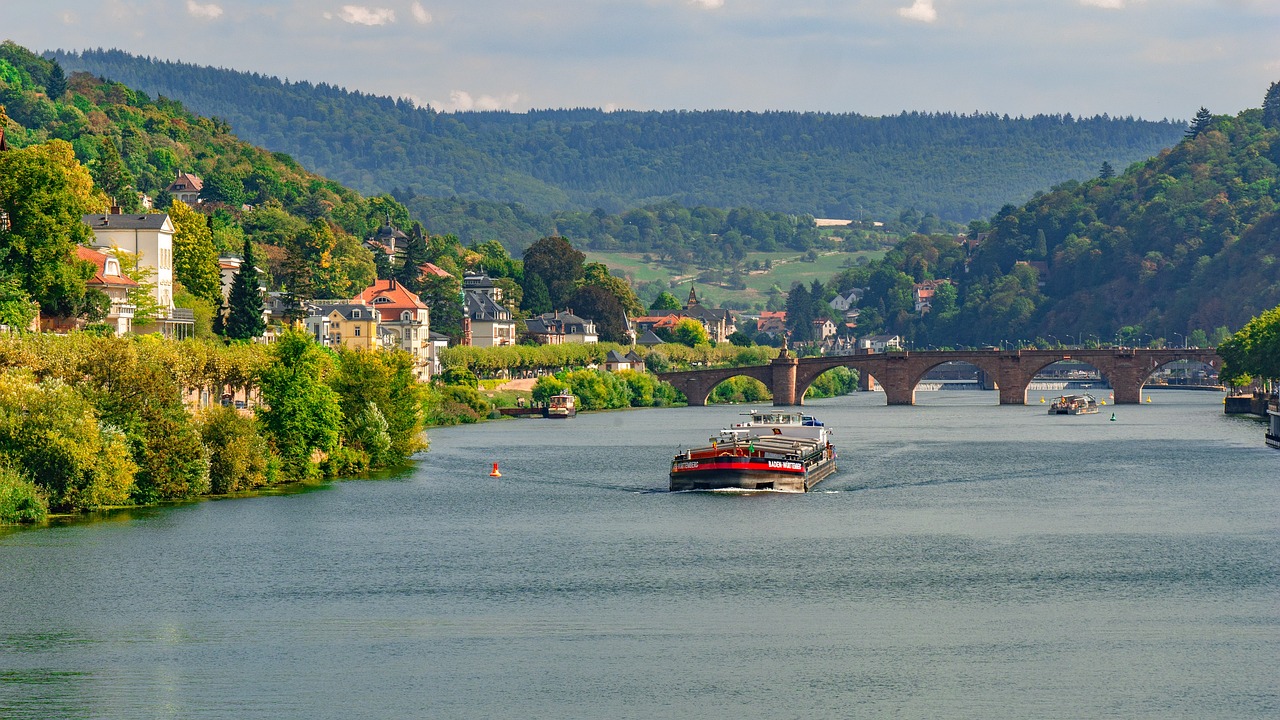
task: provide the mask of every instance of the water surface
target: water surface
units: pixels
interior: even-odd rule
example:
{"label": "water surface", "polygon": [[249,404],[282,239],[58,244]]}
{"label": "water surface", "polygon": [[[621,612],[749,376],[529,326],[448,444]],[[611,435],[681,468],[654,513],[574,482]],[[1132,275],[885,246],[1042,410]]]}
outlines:
{"label": "water surface", "polygon": [[998,407],[993,392],[920,392],[917,408],[885,407],[880,393],[813,402],[808,408],[835,429],[841,470],[808,494],[665,493],[671,454],[707,438],[744,408],[692,408],[584,414],[570,421],[522,420],[432,431],[432,451],[413,468],[389,479],[335,483],[316,491],[117,513],[106,520],[0,533],[0,718],[1259,718],[1280,716],[1275,667],[1280,666],[1280,453],[1264,447],[1258,420],[1224,417],[1218,393],[1153,391],[1151,405],[1108,407],[1095,416],[1048,416],[1041,406]]}

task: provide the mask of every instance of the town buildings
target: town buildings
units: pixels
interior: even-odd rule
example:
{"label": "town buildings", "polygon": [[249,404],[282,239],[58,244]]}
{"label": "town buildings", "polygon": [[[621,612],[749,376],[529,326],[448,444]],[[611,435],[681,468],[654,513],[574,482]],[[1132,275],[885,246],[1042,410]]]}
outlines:
{"label": "town buildings", "polygon": [[594,322],[575,315],[570,310],[547,313],[525,320],[526,332],[534,338],[536,342],[547,345],[569,343],[598,343],[598,336]]}
{"label": "town buildings", "polygon": [[490,347],[512,345],[516,344],[516,324],[509,309],[502,304],[503,293],[485,273],[467,273],[463,279],[464,303],[464,313],[468,323],[464,333],[470,345],[478,347]]}

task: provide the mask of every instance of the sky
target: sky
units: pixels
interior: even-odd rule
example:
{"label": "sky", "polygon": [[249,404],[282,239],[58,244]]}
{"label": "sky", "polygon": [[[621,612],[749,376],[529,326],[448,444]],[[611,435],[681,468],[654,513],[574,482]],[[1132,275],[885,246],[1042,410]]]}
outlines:
{"label": "sky", "polygon": [[538,0],[102,0],[0,0],[0,36],[36,51],[114,48],[141,55],[337,85],[362,92],[408,98],[441,111],[538,108],[794,110],[890,115],[905,111],[1010,114],[1063,113],[1188,120],[1202,106],[1219,115],[1259,106],[1271,82],[1280,81],[1280,0]]}

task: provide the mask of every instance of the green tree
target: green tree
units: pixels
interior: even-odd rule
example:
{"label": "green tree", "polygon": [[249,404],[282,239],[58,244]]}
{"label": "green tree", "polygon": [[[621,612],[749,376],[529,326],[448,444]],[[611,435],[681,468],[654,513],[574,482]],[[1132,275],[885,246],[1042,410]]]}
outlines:
{"label": "green tree", "polygon": [[6,326],[11,329],[24,330],[29,327],[38,314],[38,307],[32,302],[17,277],[0,275],[0,325]]}
{"label": "green tree", "polygon": [[584,285],[570,299],[568,305],[575,314],[595,321],[599,339],[604,342],[612,342],[622,344],[630,344],[629,328],[624,308],[615,295],[605,288],[595,285]]}
{"label": "green tree", "polygon": [[344,443],[367,452],[372,467],[384,467],[402,463],[413,453],[425,447],[421,434],[423,426],[422,405],[424,397],[413,373],[413,361],[409,354],[401,350],[358,350],[342,348],[338,353],[338,370],[328,382],[340,398],[340,407],[346,421],[343,432]]}
{"label": "green tree", "polygon": [[1212,115],[1208,109],[1202,106],[1196,114],[1185,133],[1186,138],[1191,139],[1196,137],[1209,127],[1212,120]]}
{"label": "green tree", "polygon": [[233,279],[228,301],[229,309],[225,325],[225,336],[233,340],[249,340],[261,336],[265,331],[265,322],[263,318],[264,300],[259,282],[252,242],[246,238],[244,243],[243,260]]}
{"label": "green tree", "polygon": [[1223,382],[1231,385],[1245,384],[1253,378],[1280,379],[1280,307],[1276,307],[1255,317],[1240,330],[1218,345],[1217,352],[1224,360],[1220,375]]}
{"label": "green tree", "polygon": [[130,208],[136,205],[136,198],[132,194],[131,188],[134,178],[124,163],[116,146],[112,139],[104,136],[99,139],[99,151],[97,159],[90,164],[90,170],[96,186],[119,205]]}
{"label": "green tree", "polygon": [[53,511],[64,512],[128,504],[136,470],[123,435],[117,431],[101,426],[93,405],[73,388],[55,378],[38,384],[29,370],[0,372],[0,457],[23,469],[23,474],[39,488]]}
{"label": "green tree", "polygon": [[42,522],[46,519],[48,512],[47,504],[40,489],[17,469],[8,466],[0,459],[0,525],[22,523],[35,523]]}
{"label": "green tree", "polygon": [[672,329],[673,340],[689,347],[709,344],[709,337],[705,327],[698,321],[692,318],[682,318]]}
{"label": "green tree", "polygon": [[662,291],[649,307],[650,311],[661,311],[665,310],[678,311],[683,309],[678,299],[671,293],[667,291]]}
{"label": "green tree", "polygon": [[50,100],[56,101],[61,99],[66,92],[67,88],[67,83],[64,71],[61,66],[57,61],[50,61],[51,66],[48,77],[45,83],[45,91]]}
{"label": "green tree", "polygon": [[89,245],[94,233],[82,221],[82,217],[105,205],[105,199],[95,190],[89,174],[75,159],[71,144],[56,139],[48,143],[0,153],[0,207],[8,216],[8,225],[0,224],[0,255],[4,256],[7,270],[21,280],[24,292],[47,314],[68,317],[76,315],[85,290],[85,283],[93,274],[93,264],[78,260],[73,253],[77,244]]}
{"label": "green tree", "polygon": [[1262,107],[1263,115],[1262,120],[1264,125],[1269,128],[1276,129],[1280,129],[1280,81],[1271,83],[1265,96]]}
{"label": "green tree", "polygon": [[1099,179],[1104,180],[1111,180],[1115,175],[1114,169],[1108,161],[1104,161],[1101,166],[1099,173]]}
{"label": "green tree", "polygon": [[265,440],[258,431],[256,421],[233,408],[214,405],[202,411],[198,417],[201,440],[209,452],[209,493],[224,494],[254,489],[270,483],[271,459],[270,450]]}
{"label": "green tree", "polygon": [[546,283],[540,275],[527,272],[524,277],[522,306],[524,310],[533,315],[543,314],[553,310],[551,299]]}
{"label": "green tree", "polygon": [[264,404],[256,410],[266,435],[283,461],[283,470],[292,478],[312,477],[319,471],[312,454],[331,452],[338,447],[343,423],[340,396],[325,383],[325,376],[331,369],[332,358],[302,330],[288,329],[270,347],[271,364],[260,374],[260,392]]}
{"label": "green tree", "polygon": [[535,275],[541,278],[546,285],[552,308],[563,309],[567,307],[570,300],[584,274],[585,254],[575,249],[565,237],[553,236],[541,239],[525,250],[523,257],[525,278]]}
{"label": "green tree", "polygon": [[204,216],[196,212],[179,200],[173,200],[167,211],[175,228],[173,238],[173,269],[175,279],[194,295],[207,301],[217,307],[222,307],[221,274],[218,253],[214,245],[212,233]]}
{"label": "green tree", "polygon": [[583,287],[592,286],[599,287],[613,296],[623,311],[629,316],[638,316],[644,314],[644,307],[636,295],[632,287],[625,279],[611,275],[607,266],[602,263],[585,263],[582,283]]}

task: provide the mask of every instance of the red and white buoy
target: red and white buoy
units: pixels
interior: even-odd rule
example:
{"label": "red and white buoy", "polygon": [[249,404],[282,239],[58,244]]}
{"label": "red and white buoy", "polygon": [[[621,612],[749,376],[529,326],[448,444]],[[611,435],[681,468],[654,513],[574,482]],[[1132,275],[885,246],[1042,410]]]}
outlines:
{"label": "red and white buoy", "polygon": [[492,470],[489,475],[491,477],[501,477],[501,474],[499,470],[499,466],[498,462],[494,462],[493,465]]}

